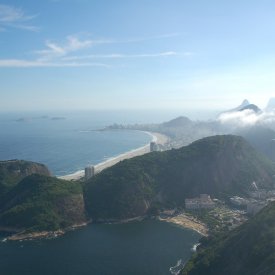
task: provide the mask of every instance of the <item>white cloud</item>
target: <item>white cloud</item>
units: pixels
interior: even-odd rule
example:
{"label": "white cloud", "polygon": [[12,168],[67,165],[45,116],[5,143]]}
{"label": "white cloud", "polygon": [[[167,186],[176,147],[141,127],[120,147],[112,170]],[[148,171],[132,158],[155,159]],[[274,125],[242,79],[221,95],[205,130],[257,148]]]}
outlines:
{"label": "white cloud", "polygon": [[102,42],[100,41],[93,41],[89,39],[81,39],[74,35],[66,36],[66,42],[62,44],[57,43],[49,41],[46,42],[46,47],[44,50],[36,51],[35,53],[39,57],[32,59],[28,60],[24,59],[0,59],[0,67],[13,68],[21,68],[44,67],[96,67],[103,67],[107,68],[111,67],[107,64],[96,62],[90,62],[86,60],[81,61],[73,60],[69,60],[61,59],[73,52],[77,52],[90,47],[94,44]]}
{"label": "white cloud", "polygon": [[46,41],[46,49],[35,52],[39,55],[40,55],[39,60],[49,60],[60,57],[63,57],[67,55],[72,52],[78,51],[83,49],[91,47],[94,44],[92,40],[88,39],[84,40],[80,40],[77,36],[74,36],[70,35],[72,36],[67,36],[66,41],[67,42],[62,45],[60,45],[56,43],[50,41]]}
{"label": "white cloud", "polygon": [[38,31],[39,29],[38,27],[31,25],[28,24],[28,22],[36,17],[36,15],[26,15],[24,11],[22,9],[7,5],[0,4],[0,28],[1,30],[5,30],[8,28],[15,28],[32,31]]}
{"label": "white cloud", "polygon": [[148,53],[142,54],[144,53],[138,54],[119,54],[115,53],[111,54],[96,54],[80,56],[72,56],[64,57],[63,60],[75,60],[94,59],[120,59],[133,58],[131,59],[138,58],[148,58],[167,57],[174,57],[172,56],[179,57],[188,57],[194,54],[190,53],[192,52],[187,52],[181,53],[173,51],[170,51],[166,52],[152,53]]}
{"label": "white cloud", "polygon": [[83,63],[77,62],[46,62],[37,60],[33,60],[11,59],[0,59],[0,67],[11,68],[24,68],[45,67],[102,67],[109,68],[110,66],[106,64],[102,63],[93,63],[87,62]]}
{"label": "white cloud", "polygon": [[231,125],[229,126],[239,127],[252,126],[258,123],[270,123],[275,121],[275,111],[268,112],[264,111],[260,113],[256,113],[252,110],[247,109],[247,110],[233,112],[229,112],[221,114],[218,119],[222,124]]}
{"label": "white cloud", "polygon": [[[120,42],[112,40],[95,40],[79,35],[68,35],[63,43],[47,40],[45,43],[45,49],[35,51],[33,52],[37,57],[29,60],[23,59],[0,59],[0,67],[20,68],[35,67],[75,67],[92,66],[111,67],[111,66],[102,62],[97,63],[93,62],[89,62],[93,59],[106,59],[147,58],[170,57],[176,56],[181,57],[187,57],[194,54],[190,52],[185,52],[181,53],[173,51],[160,52],[156,53],[123,54],[98,54],[80,55],[79,52],[83,50],[88,49],[95,45],[117,43],[126,43],[121,41]],[[10,18],[22,18],[22,14],[11,15]],[[172,33],[171,35],[160,36],[164,38],[172,36]],[[72,56],[71,54],[77,52],[77,55]],[[4,19],[8,21],[12,19]]]}

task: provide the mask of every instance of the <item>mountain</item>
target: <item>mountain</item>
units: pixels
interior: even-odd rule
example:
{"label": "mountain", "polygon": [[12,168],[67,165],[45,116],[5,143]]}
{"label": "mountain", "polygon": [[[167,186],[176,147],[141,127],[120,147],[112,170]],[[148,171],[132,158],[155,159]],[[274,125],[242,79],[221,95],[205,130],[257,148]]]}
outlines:
{"label": "mountain", "polygon": [[273,176],[275,172],[274,164],[258,152],[241,137],[228,135],[226,136],[215,136],[202,139],[195,142],[188,146],[163,152],[155,152],[121,162],[97,175],[85,184],[84,195],[87,211],[93,220],[107,220],[126,219],[150,213],[166,207],[183,206],[185,198],[197,196],[203,192],[215,197],[222,197],[234,194],[245,194],[254,180],[260,188],[273,189]]}
{"label": "mountain", "polygon": [[77,182],[71,182],[57,179],[57,178],[34,174],[26,177],[21,181],[7,193],[5,195],[0,202],[0,227],[9,228],[16,230],[38,231],[45,230],[56,230],[61,228],[65,228],[72,225],[84,222],[86,220],[85,213],[82,189],[82,186]]}
{"label": "mountain", "polygon": [[244,108],[239,109],[239,111],[250,110],[255,111],[253,112],[258,113],[262,112],[260,108],[254,104],[249,104],[243,107]]}
{"label": "mountain", "polygon": [[275,139],[275,131],[269,128],[262,125],[256,125],[252,126],[238,128],[234,133],[243,137],[256,149],[261,152],[274,162],[275,160],[275,142],[274,145],[272,144],[274,139]]}
{"label": "mountain", "polygon": [[273,202],[252,218],[247,222],[234,230],[224,235],[213,237],[208,240],[203,241],[198,253],[196,253],[186,265],[184,269],[181,273],[183,275],[206,275],[204,274],[218,275],[222,274],[227,275],[233,274],[256,275],[275,275],[275,202]]}
{"label": "mountain", "polygon": [[183,127],[190,126],[193,122],[187,117],[182,116],[178,117],[167,122],[162,123],[161,126],[164,127]]}
{"label": "mountain", "polygon": [[47,167],[45,165],[33,162],[21,160],[9,160],[7,161],[0,161],[0,197],[9,190],[21,180],[26,177],[32,174],[39,174],[41,175],[50,176],[51,174]]}
{"label": "mountain", "polygon": [[234,112],[239,111],[245,108],[245,107],[250,105],[250,103],[246,98],[240,105],[234,108],[223,112],[218,115],[220,115],[226,113],[230,113]]}

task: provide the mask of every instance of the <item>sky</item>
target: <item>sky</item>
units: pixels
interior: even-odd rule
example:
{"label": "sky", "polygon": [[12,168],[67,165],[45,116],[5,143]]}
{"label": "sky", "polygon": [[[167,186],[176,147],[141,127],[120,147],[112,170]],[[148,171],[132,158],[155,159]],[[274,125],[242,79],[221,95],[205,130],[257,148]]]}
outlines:
{"label": "sky", "polygon": [[275,0],[233,0],[229,1],[205,0],[84,0],[0,0],[0,111],[45,110],[130,109],[135,110],[149,109],[168,110],[211,109],[220,110],[237,106],[246,98],[262,108],[266,106],[268,99],[275,96]]}

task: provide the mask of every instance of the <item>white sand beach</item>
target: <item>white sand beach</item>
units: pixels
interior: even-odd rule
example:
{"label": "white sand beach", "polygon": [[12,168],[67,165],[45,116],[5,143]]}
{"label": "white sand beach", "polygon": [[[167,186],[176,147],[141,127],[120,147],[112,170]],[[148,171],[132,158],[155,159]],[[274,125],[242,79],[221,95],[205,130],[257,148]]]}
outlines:
{"label": "white sand beach", "polygon": [[[98,173],[105,169],[110,167],[114,165],[123,160],[132,158],[134,157],[143,155],[150,152],[150,144],[148,144],[144,146],[124,153],[114,157],[110,158],[103,162],[96,165],[94,165],[95,169],[95,173]],[[148,134],[152,137],[152,142],[156,142],[158,144],[163,145],[169,142],[169,138],[166,136],[162,134],[153,132],[145,132]],[[67,175],[58,177],[58,178],[66,180],[77,180],[84,177],[85,173],[83,169],[74,173]]]}
{"label": "white sand beach", "polygon": [[207,226],[207,225],[195,218],[189,215],[187,215],[183,213],[180,214],[172,217],[166,218],[159,218],[159,220],[175,224],[184,228],[192,229],[193,230],[197,232],[203,236],[208,236],[209,230]]}

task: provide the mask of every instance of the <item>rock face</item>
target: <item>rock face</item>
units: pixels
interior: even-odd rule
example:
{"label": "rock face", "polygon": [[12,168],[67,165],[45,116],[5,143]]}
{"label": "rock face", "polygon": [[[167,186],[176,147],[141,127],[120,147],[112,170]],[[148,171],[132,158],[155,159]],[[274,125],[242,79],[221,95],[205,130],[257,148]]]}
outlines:
{"label": "rock face", "polygon": [[205,138],[195,142],[188,146],[163,152],[156,152],[122,162],[104,171],[93,178],[86,185],[84,195],[88,212],[93,219],[124,219],[146,214],[151,210],[168,206],[183,206],[185,198],[197,196],[204,193],[217,197],[221,197],[234,194],[243,195],[248,191],[254,180],[260,188],[273,189],[273,176],[275,172],[275,167],[273,163],[257,152],[242,137],[227,135],[229,136],[217,136]]}
{"label": "rock face", "polygon": [[247,274],[252,275],[261,274],[270,275],[274,274],[275,252],[275,202],[273,202],[256,215],[256,216],[244,224],[229,233],[218,236],[214,236],[210,239],[203,241],[200,249],[186,265],[184,269],[181,273],[183,275],[202,275],[209,274],[213,275],[228,274]]}
{"label": "rock face", "polygon": [[28,176],[33,174],[37,174],[46,176],[50,176],[51,174],[47,167],[43,164],[41,164],[33,162],[21,160],[9,160],[5,161],[0,161],[0,197],[18,183],[24,178]]}
{"label": "rock face", "polygon": [[4,180],[5,176],[9,177],[22,178],[23,178],[32,174],[38,174],[48,176],[52,175],[51,174],[47,167],[43,164],[41,164],[33,162],[21,160],[9,160],[5,161],[0,161],[0,179]]}

